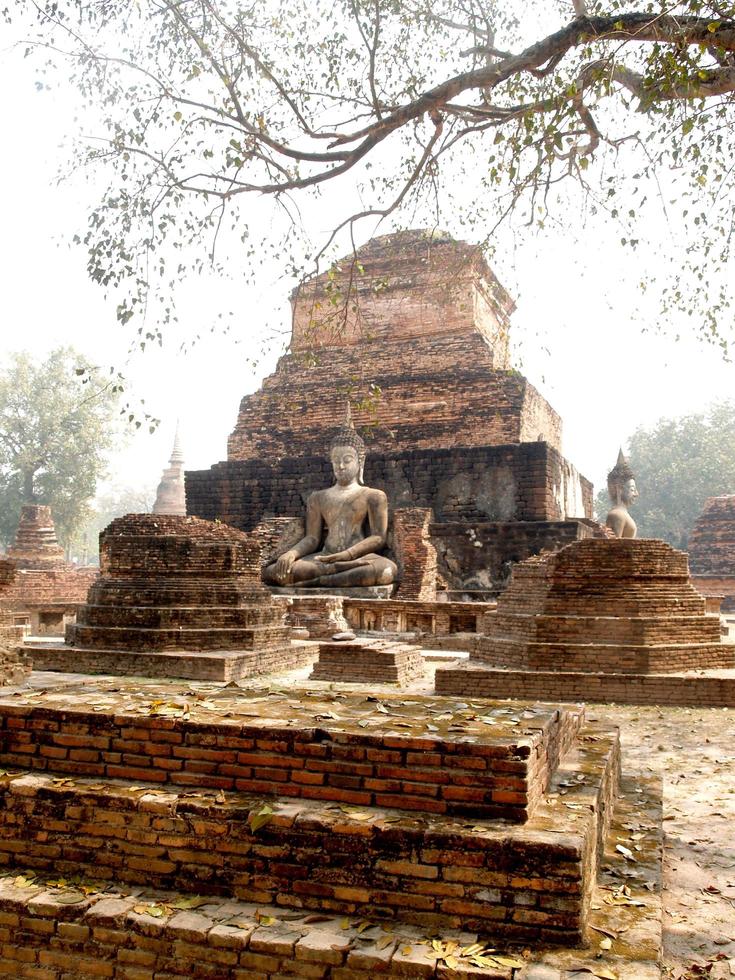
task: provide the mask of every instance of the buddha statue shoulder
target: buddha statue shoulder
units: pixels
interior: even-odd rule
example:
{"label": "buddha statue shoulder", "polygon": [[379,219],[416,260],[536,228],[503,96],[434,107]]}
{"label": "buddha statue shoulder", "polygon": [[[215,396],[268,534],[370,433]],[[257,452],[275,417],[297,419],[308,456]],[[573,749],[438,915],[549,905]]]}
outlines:
{"label": "buddha statue shoulder", "polygon": [[620,449],[616,464],[607,477],[609,495],[612,507],[607,516],[606,521],[607,527],[611,528],[616,536],[620,538],[635,538],[637,534],[637,526],[630,514],[628,509],[637,499],[639,495],[636,485],[635,478],[629,463]]}
{"label": "buddha statue shoulder", "polygon": [[334,588],[365,587],[391,584],[396,580],[397,565],[380,552],[385,548],[388,528],[388,502],[384,491],[364,486],[362,480],[366,451],[364,442],[355,430],[348,409],[347,418],[330,443],[330,455],[335,481],[331,487],[311,493],[307,502],[304,537],[264,569],[263,578],[266,583],[278,586]]}

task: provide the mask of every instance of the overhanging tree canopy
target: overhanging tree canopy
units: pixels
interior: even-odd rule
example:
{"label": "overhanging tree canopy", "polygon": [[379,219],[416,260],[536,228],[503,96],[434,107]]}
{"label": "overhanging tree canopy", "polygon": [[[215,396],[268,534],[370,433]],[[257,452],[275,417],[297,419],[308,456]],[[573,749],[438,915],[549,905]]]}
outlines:
{"label": "overhanging tree canopy", "polygon": [[[249,218],[256,200],[269,195],[290,218],[282,238],[272,232],[270,243],[286,267],[300,275],[307,254],[293,244],[303,198],[353,174],[362,205],[347,210],[318,244],[315,258],[322,259],[341,230],[352,232],[356,219],[394,216],[455,227],[473,221],[488,235],[513,214],[537,230],[556,214],[563,223],[569,214],[565,186],[580,192],[577,209],[619,225],[622,245],[635,248],[644,236],[656,196],[693,278],[677,269],[663,286],[664,305],[686,309],[706,335],[726,345],[720,317],[731,301],[725,268],[730,260],[734,150],[735,12],[732,3],[702,0],[639,2],[634,9],[618,0],[495,3],[490,0],[56,0],[40,6],[36,43],[70,58],[83,93],[102,113],[99,128],[77,162],[102,164],[111,182],[84,235],[90,275],[105,286],[125,286],[117,314],[124,323],[147,308],[152,289],[161,302],[143,330],[153,337],[174,314],[170,296],[176,281],[213,258],[218,233],[234,233],[246,244],[241,254],[253,264],[262,254]],[[191,259],[188,246],[207,242]]]}

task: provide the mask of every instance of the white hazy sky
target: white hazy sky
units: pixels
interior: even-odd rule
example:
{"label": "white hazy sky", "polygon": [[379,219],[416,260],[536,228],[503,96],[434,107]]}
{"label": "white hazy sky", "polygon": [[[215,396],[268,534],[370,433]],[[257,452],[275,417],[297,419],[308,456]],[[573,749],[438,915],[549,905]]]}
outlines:
{"label": "white hazy sky", "polygon": [[[280,282],[275,268],[254,293],[233,282],[209,279],[192,286],[186,307],[191,331],[209,310],[235,309],[237,325],[230,335],[210,335],[187,354],[177,353],[177,342],[127,358],[128,338],[115,323],[115,304],[86,278],[84,250],[67,244],[93,198],[88,189],[54,184],[61,140],[72,126],[76,100],[70,90],[36,91],[32,66],[7,46],[0,27],[0,89],[11,96],[4,101],[4,146],[0,158],[0,185],[4,194],[0,240],[0,364],[12,350],[26,349],[41,355],[58,344],[71,344],[103,366],[119,365],[131,382],[129,394],[163,422],[155,434],[138,433],[112,463],[112,480],[133,486],[156,485],[169,452],[178,416],[188,469],[204,468],[226,457],[226,438],[234,425],[239,401],[271,371],[282,348],[274,344],[256,373],[245,362],[260,346],[259,335],[267,313],[287,330],[289,322],[288,284]],[[734,397],[735,366],[724,362],[716,350],[691,337],[674,343],[672,332],[641,332],[662,325],[633,318],[639,297],[634,284],[642,273],[638,258],[622,254],[609,243],[598,246],[592,240],[581,250],[569,240],[552,235],[517,244],[513,253],[495,258],[496,271],[518,299],[512,333],[518,365],[564,419],[564,455],[599,487],[620,446],[638,425],[651,426],[658,418],[700,411],[713,399]],[[237,253],[229,257],[236,268]]]}

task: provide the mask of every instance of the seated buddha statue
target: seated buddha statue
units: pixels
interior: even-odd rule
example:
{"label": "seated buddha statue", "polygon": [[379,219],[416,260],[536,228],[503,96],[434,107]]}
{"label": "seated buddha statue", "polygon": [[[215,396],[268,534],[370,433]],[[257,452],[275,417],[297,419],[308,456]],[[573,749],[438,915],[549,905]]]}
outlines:
{"label": "seated buddha statue", "polygon": [[620,449],[616,465],[607,476],[609,497],[613,506],[606,517],[606,525],[620,538],[635,538],[637,534],[637,527],[627,508],[639,497],[634,476],[629,463]]}
{"label": "seated buddha statue", "polygon": [[366,451],[364,442],[354,429],[348,410],[346,421],[330,442],[330,457],[335,479],[334,486],[311,493],[307,502],[304,537],[264,569],[263,580],[270,585],[312,588],[337,588],[366,587],[387,585],[396,581],[397,565],[379,552],[385,548],[388,524],[388,501],[383,490],[366,487],[362,481]]}

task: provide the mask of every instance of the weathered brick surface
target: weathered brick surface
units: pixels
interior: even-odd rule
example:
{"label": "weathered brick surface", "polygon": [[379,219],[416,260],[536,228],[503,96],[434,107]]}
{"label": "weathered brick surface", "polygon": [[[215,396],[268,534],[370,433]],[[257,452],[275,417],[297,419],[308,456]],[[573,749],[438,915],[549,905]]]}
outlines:
{"label": "weathered brick surface", "polygon": [[143,514],[127,516],[114,521],[100,536],[101,575],[89,591],[87,604],[79,610],[76,625],[70,628],[66,641],[75,647],[91,650],[123,650],[141,653],[171,650],[264,650],[289,648],[289,631],[282,623],[282,613],[260,582],[260,551],[256,543],[232,528],[187,517]]}
{"label": "weathered brick surface", "polygon": [[403,643],[383,641],[376,639],[367,639],[347,642],[323,642],[319,644],[319,657],[310,676],[310,680],[365,684],[376,686],[384,684],[397,684],[405,687],[422,678],[424,673],[423,657],[416,647]]}
{"label": "weathered brick surface", "polygon": [[88,896],[76,891],[36,883],[21,888],[8,878],[0,883],[0,976],[60,980],[108,976],[121,980],[188,980],[192,977],[210,977],[216,980],[273,980],[323,978],[330,980],[368,980],[377,975],[390,980],[423,977],[439,980],[510,980],[513,968],[500,962],[480,970],[462,951],[476,944],[477,934],[460,930],[446,930],[443,943],[461,953],[451,974],[423,931],[415,927],[330,916],[295,915],[280,908],[212,897],[193,912],[179,909],[188,896],[147,890],[145,898]]}
{"label": "weathered brick surface", "polygon": [[13,562],[0,557],[0,685],[12,683],[19,683],[27,677],[31,670],[31,662],[29,656],[21,647],[23,635],[22,627],[15,626],[12,613],[5,607],[5,598],[12,587],[16,574],[16,569]]}
{"label": "weathered brick surface", "polygon": [[547,706],[508,714],[506,706],[484,704],[480,721],[474,711],[455,712],[452,701],[414,696],[408,706],[389,696],[377,704],[357,694],[340,697],[340,722],[317,700],[318,696],[279,698],[255,693],[245,720],[194,721],[139,713],[115,714],[93,710],[24,705],[0,700],[0,764],[66,775],[140,779],[159,784],[265,793],[359,805],[394,806],[440,814],[464,814],[525,822],[548,789],[554,770],[575,741],[583,716],[579,707],[560,710]]}
{"label": "weathered brick surface", "polygon": [[552,671],[531,671],[484,667],[477,661],[472,665],[440,667],[436,673],[436,691],[440,695],[521,698],[549,698],[561,700],[609,703],[702,707],[735,707],[735,669],[673,673],[603,673],[593,670],[582,672]]}
{"label": "weathered brick surface", "polygon": [[[556,450],[542,441],[512,445],[492,445],[467,448],[413,449],[395,453],[371,450],[365,463],[365,483],[385,491],[393,513],[404,506],[432,509],[438,522],[466,522],[563,521],[569,517],[592,517],[592,485],[583,479],[575,491],[575,472]],[[218,463],[206,471],[186,471],[187,511],[207,520],[219,520],[244,531],[252,531],[266,515],[302,517],[309,494],[334,482],[326,451],[329,430],[322,430],[320,455],[279,458],[274,456]]]}
{"label": "weathered brick surface", "polygon": [[258,393],[243,398],[238,421],[228,443],[228,459],[291,457],[320,453],[324,434],[342,422],[346,394],[355,403],[357,426],[370,426],[369,444],[395,449],[500,444],[544,439],[558,448],[561,427],[559,418],[526,381],[508,369],[508,326],[513,304],[488,267],[478,247],[441,237],[429,242],[423,232],[407,232],[376,238],[361,249],[356,263],[349,258],[328,274],[306,281],[295,291],[291,349]]}
{"label": "weathered brick surface", "polygon": [[[584,732],[574,766],[560,766],[558,778],[568,790],[563,824],[554,818],[560,809],[541,804],[537,815],[523,827],[488,823],[481,827],[426,814],[420,822],[398,811],[349,812],[320,804],[277,802],[267,824],[252,831],[248,817],[262,810],[262,800],[240,794],[166,793],[149,784],[131,786],[106,780],[59,780],[45,774],[0,776],[0,851],[6,866],[179,890],[195,887],[199,895],[230,895],[246,901],[399,920],[431,928],[462,928],[489,931],[499,937],[529,941],[573,943],[583,939],[587,907],[618,776],[617,740],[598,732],[588,740]],[[181,926],[182,942],[198,931],[197,924],[189,918]],[[312,939],[303,959],[314,960]]]}
{"label": "weathered brick surface", "polygon": [[490,634],[480,639],[472,658],[502,668],[548,671],[587,671],[637,674],[735,666],[735,647],[721,643],[719,617],[706,614],[704,598],[692,587],[685,554],[660,541],[644,539],[588,539],[571,544],[554,554],[531,558],[515,567],[511,585],[500,598]]}
{"label": "weathered brick surface", "polygon": [[437,553],[430,536],[430,526],[433,516],[431,510],[424,508],[401,508],[394,512],[392,524],[392,541],[399,569],[399,594],[401,599],[416,600],[432,600],[436,598],[437,582]]}
{"label": "weathered brick surface", "polygon": [[708,498],[700,516],[690,534],[688,544],[691,570],[704,591],[711,595],[718,594],[723,596],[723,609],[727,611],[735,610],[735,495]]}

